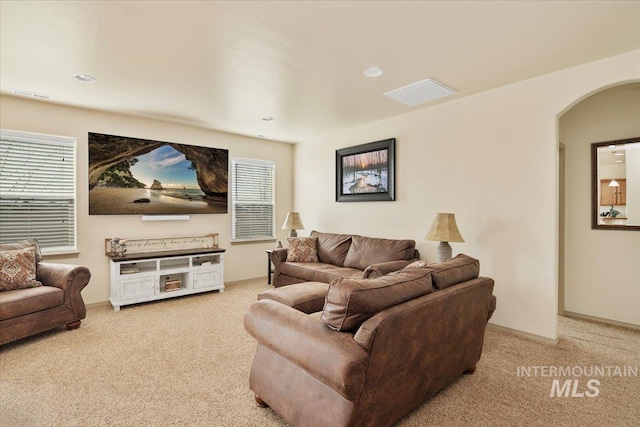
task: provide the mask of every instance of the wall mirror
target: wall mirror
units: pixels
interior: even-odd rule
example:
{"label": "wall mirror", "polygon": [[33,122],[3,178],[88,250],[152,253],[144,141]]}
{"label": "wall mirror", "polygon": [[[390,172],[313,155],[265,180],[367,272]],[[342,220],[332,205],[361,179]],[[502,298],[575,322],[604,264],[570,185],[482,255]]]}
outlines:
{"label": "wall mirror", "polygon": [[640,137],[627,139],[602,142],[591,144],[592,180],[592,229],[634,230],[640,232]]}

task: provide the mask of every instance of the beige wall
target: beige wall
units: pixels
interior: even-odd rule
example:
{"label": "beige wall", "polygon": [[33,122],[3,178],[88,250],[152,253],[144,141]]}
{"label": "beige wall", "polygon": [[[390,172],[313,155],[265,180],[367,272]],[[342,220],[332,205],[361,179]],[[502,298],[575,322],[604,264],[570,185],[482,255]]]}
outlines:
{"label": "beige wall", "polygon": [[[230,214],[206,215],[191,215],[190,221],[175,221],[141,222],[141,216],[88,216],[88,163],[87,132],[95,132],[227,149],[231,158],[235,156],[271,160],[276,163],[276,226],[283,223],[285,215],[292,205],[292,167],[293,145],[260,139],[256,139],[129,116],[61,106],[46,102],[3,96],[0,100],[0,127],[13,130],[76,137],[78,146],[77,154],[78,162],[77,186],[78,190],[78,248],[80,253],[76,256],[55,258],[56,262],[79,264],[89,266],[93,276],[83,295],[87,303],[107,302],[109,293],[108,259],[104,253],[104,239],[114,236],[127,237],[155,237],[218,233],[220,246],[227,249],[225,257],[225,282],[266,276],[266,255],[264,251],[275,247],[275,242],[230,245],[231,226]],[[276,227],[278,239],[286,239],[286,232]]]}
{"label": "beige wall", "polygon": [[[532,79],[374,123],[324,136],[297,145],[295,151],[296,170],[294,194],[295,208],[300,211],[308,231],[314,228],[324,231],[359,233],[372,236],[415,239],[423,258],[433,262],[437,243],[422,240],[437,212],[454,212],[461,232],[467,243],[452,243],[454,253],[464,252],[481,260],[481,274],[495,278],[498,307],[492,319],[493,323],[550,339],[557,338],[558,224],[558,116],[585,96],[603,87],[640,77],[640,49],[633,52]],[[397,138],[396,202],[336,203],[334,185],[335,149],[390,138]]]}
{"label": "beige wall", "polygon": [[[560,120],[560,139],[566,146],[566,240],[565,306],[566,311],[640,326],[640,231],[591,230],[591,163],[590,143],[640,136],[640,92],[637,85],[624,85],[613,89],[609,89],[585,99],[563,115]],[[626,167],[630,173],[640,173],[640,168],[633,168],[629,162]]]}

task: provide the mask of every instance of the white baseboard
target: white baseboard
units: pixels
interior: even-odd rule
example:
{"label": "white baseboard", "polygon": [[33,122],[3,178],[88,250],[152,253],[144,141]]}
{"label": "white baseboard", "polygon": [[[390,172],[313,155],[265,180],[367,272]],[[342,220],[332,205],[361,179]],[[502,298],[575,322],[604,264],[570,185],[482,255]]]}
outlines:
{"label": "white baseboard", "polygon": [[640,330],[640,325],[632,324],[598,317],[567,311],[565,309],[564,316],[567,317],[586,320],[618,326],[632,329],[636,330]]}
{"label": "white baseboard", "polygon": [[504,332],[510,333],[517,336],[524,338],[529,339],[547,344],[554,345],[558,344],[558,339],[553,339],[535,334],[533,334],[503,326],[489,323],[487,325],[488,328],[493,329]]}

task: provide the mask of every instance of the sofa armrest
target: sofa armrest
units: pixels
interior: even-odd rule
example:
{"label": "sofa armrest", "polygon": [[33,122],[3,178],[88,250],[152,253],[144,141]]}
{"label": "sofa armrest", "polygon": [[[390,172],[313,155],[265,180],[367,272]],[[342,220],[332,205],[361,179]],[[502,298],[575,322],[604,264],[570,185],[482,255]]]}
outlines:
{"label": "sofa armrest", "polygon": [[247,332],[261,344],[283,357],[326,385],[335,390],[347,399],[353,400],[359,396],[363,386],[369,354],[353,340],[353,334],[333,331],[322,322],[283,304],[270,300],[261,300],[250,305],[244,316],[244,326]]}
{"label": "sofa armrest", "polygon": [[363,279],[371,279],[383,276],[392,272],[402,269],[408,265],[419,260],[415,259],[407,260],[392,261],[374,264],[371,265],[366,268],[363,273]]}
{"label": "sofa armrest", "polygon": [[277,248],[272,251],[271,255],[271,259],[272,261],[276,266],[286,261],[287,255],[287,248]]}
{"label": "sofa armrest", "polygon": [[275,248],[271,253],[271,261],[274,265],[272,281],[275,287],[279,286],[279,279],[281,264],[286,261],[287,257],[287,248]]}
{"label": "sofa armrest", "polygon": [[276,248],[278,249],[274,249],[271,253],[271,261],[274,265],[274,269],[277,273],[279,270],[281,263],[286,261],[287,257],[287,248]]}
{"label": "sofa armrest", "polygon": [[84,302],[81,296],[82,289],[88,284],[91,274],[87,267],[74,265],[42,262],[37,264],[36,273],[36,279],[46,286],[56,287],[65,291],[65,303],[80,319],[84,319],[86,315],[86,310]]}

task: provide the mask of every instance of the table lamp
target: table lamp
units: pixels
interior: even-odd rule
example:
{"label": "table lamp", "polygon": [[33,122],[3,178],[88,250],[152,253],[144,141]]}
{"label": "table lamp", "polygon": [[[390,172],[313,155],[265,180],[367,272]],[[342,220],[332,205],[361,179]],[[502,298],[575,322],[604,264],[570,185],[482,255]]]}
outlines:
{"label": "table lamp", "polygon": [[284,223],[282,229],[290,229],[289,237],[297,237],[296,229],[304,229],[304,226],[301,220],[299,212],[288,212]]}
{"label": "table lamp", "polygon": [[440,243],[437,248],[438,262],[444,262],[452,257],[452,249],[448,242],[464,242],[464,240],[460,234],[455,219],[455,215],[452,213],[437,213],[436,217],[433,222],[425,238],[426,240],[439,241]]}

